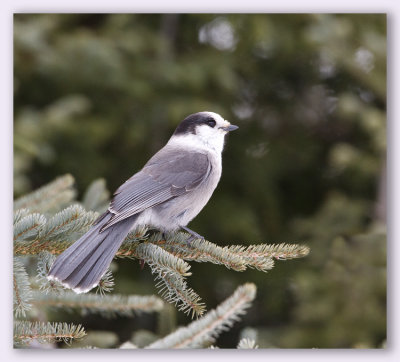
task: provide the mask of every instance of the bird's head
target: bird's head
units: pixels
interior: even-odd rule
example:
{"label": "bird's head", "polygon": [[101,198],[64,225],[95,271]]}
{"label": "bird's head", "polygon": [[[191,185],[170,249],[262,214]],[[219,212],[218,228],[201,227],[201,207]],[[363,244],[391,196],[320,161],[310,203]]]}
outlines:
{"label": "bird's head", "polygon": [[205,111],[192,114],[185,118],[177,127],[171,139],[182,143],[186,143],[189,147],[209,148],[217,152],[222,152],[224,144],[225,136],[231,131],[236,130],[238,126],[233,125],[218,114],[213,112],[209,112]]}

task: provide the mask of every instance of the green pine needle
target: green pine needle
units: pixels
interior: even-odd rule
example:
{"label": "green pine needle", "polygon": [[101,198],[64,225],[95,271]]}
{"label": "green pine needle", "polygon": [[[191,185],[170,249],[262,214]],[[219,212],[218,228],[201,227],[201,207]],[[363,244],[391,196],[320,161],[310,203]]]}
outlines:
{"label": "green pine needle", "polygon": [[[39,233],[46,223],[46,218],[42,215],[38,213],[29,214],[19,219],[14,225],[14,242],[21,242],[29,240],[35,240]],[[18,218],[21,215],[17,215]]]}
{"label": "green pine needle", "polygon": [[186,327],[181,327],[174,332],[159,340],[149,345],[147,348],[156,349],[189,348],[201,348],[206,344],[213,343],[218,335],[232,326],[234,322],[238,321],[240,316],[244,314],[246,310],[254,299],[256,294],[256,286],[250,282],[237,288],[233,295],[227,299],[215,309],[210,311],[206,315],[190,324]]}
{"label": "green pine needle", "polygon": [[[155,275],[156,285],[163,298],[185,313],[192,313],[192,318],[202,316],[206,309],[198,294],[188,286],[185,278],[191,275],[190,266],[187,261],[208,262],[221,265],[236,271],[243,271],[247,268],[253,268],[262,271],[270,270],[274,265],[274,259],[287,259],[303,257],[309,253],[309,247],[295,244],[263,244],[246,246],[236,245],[221,247],[208,241],[200,239],[188,242],[189,234],[180,232],[170,232],[165,239],[160,232],[149,237],[147,227],[141,227],[129,233],[116,254],[116,257],[136,258],[150,266],[151,272]],[[97,217],[97,212],[87,211],[79,204],[71,205],[51,216],[45,216],[35,211],[45,212],[59,208],[67,199],[60,199],[59,193],[74,192],[71,188],[74,181],[71,175],[66,175],[30,194],[15,201],[14,226],[14,255],[38,255],[38,276],[39,290],[46,292],[36,298],[44,303],[52,298],[59,293],[64,298],[73,298],[64,292],[64,287],[56,281],[48,281],[47,276],[56,255],[61,253],[90,228]],[[85,195],[84,204],[92,208],[102,207],[107,197],[104,180],[98,180],[91,185]],[[17,268],[18,273],[14,276],[16,307],[16,314],[21,315],[30,308],[29,298],[21,298],[21,290],[28,291],[26,280],[24,285],[23,272]],[[111,272],[107,271],[99,283],[99,298],[105,298],[104,293],[110,291],[114,284]],[[111,315],[110,307],[103,310],[99,307],[96,312]],[[96,299],[96,303],[106,303],[107,299]],[[80,309],[87,312],[96,310],[86,307]],[[73,198],[71,194],[67,202],[71,202]],[[125,312],[116,310],[116,314]]]}
{"label": "green pine needle", "polygon": [[74,179],[70,174],[67,174],[58,178],[52,182],[44,186],[29,194],[19,198],[14,203],[14,210],[25,208],[31,210],[32,212],[36,212],[45,213],[43,212],[58,210],[73,200],[77,192],[71,188],[75,182]]}
{"label": "green pine needle", "polygon": [[83,315],[90,314],[99,314],[104,317],[109,318],[119,316],[128,317],[132,317],[141,312],[151,312],[160,311],[163,307],[163,303],[161,299],[155,296],[140,296],[132,295],[128,296],[116,294],[110,295],[100,295],[92,293],[84,294],[77,294],[71,291],[68,290],[56,293],[51,291],[44,293],[37,291],[34,292],[34,299],[33,303],[38,307],[62,308],[64,310],[80,310]]}
{"label": "green pine needle", "polygon": [[237,349],[258,349],[258,346],[254,340],[246,338],[242,338],[239,342],[237,346]]}
{"label": "green pine needle", "polygon": [[41,229],[38,241],[43,241],[52,240],[50,241],[62,240],[65,238],[65,234],[69,234],[77,231],[86,232],[97,218],[98,214],[90,211],[86,212],[82,206],[75,204],[77,205],[72,205],[54,215],[46,224],[44,228]]}
{"label": "green pine needle", "polygon": [[14,257],[13,270],[13,302],[14,313],[16,317],[22,316],[25,317],[27,311],[31,309],[32,305],[31,303],[33,298],[29,278],[24,266],[20,260],[16,257]]}
{"label": "green pine needle", "polygon": [[70,343],[74,339],[83,338],[86,334],[83,327],[81,325],[77,325],[64,323],[51,323],[23,321],[14,321],[14,330],[13,337],[15,345],[26,345],[35,340],[40,343],[45,343],[59,341],[63,341],[66,343]]}

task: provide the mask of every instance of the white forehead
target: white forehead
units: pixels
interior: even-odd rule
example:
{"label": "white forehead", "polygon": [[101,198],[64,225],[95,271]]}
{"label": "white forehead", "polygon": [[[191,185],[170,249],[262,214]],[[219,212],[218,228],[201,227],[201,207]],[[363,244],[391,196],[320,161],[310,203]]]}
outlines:
{"label": "white forehead", "polygon": [[214,118],[214,120],[218,123],[223,123],[225,121],[223,117],[220,115],[214,112],[204,111],[206,112],[201,112],[208,115]]}

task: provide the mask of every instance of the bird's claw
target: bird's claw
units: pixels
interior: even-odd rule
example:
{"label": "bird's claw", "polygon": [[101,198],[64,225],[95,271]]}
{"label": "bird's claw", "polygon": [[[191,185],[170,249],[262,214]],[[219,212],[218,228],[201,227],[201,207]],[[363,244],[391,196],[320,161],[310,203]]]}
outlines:
{"label": "bird's claw", "polygon": [[205,239],[204,237],[192,230],[186,227],[182,227],[184,226],[180,227],[185,231],[189,233],[191,235],[186,241],[189,247],[193,241],[198,239],[204,241]]}

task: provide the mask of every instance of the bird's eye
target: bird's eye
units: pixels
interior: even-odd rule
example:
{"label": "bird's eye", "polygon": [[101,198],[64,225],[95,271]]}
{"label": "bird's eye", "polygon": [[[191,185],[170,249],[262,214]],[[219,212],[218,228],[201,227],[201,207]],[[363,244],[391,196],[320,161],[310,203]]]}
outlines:
{"label": "bird's eye", "polygon": [[213,128],[215,127],[216,123],[214,119],[208,119],[207,122],[208,125]]}

